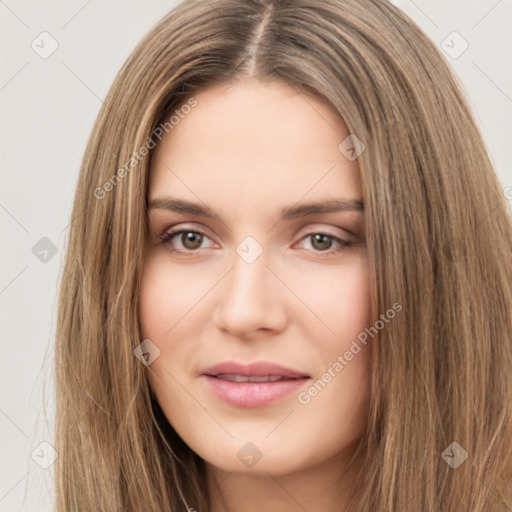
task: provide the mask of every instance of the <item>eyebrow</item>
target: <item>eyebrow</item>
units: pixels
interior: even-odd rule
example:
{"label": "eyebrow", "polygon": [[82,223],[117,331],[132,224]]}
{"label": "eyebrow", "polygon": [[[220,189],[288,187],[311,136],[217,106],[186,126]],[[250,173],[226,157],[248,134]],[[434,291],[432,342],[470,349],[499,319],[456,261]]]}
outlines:
{"label": "eyebrow", "polygon": [[[281,218],[284,220],[289,220],[316,214],[328,213],[342,211],[353,211],[363,213],[364,209],[363,203],[358,200],[335,199],[316,202],[312,202],[296,206],[286,207],[281,210]],[[168,197],[162,197],[151,200],[148,209],[163,209],[179,213],[186,213],[197,216],[208,218],[212,218],[220,220],[218,216],[209,209],[199,204],[179,199]]]}

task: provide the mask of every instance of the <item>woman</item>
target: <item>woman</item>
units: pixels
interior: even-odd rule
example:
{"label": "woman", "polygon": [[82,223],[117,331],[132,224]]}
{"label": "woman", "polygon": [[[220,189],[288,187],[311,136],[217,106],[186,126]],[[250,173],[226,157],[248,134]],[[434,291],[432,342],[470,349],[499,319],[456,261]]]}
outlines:
{"label": "woman", "polygon": [[512,398],[511,373],[512,225],[500,186],[457,80],[439,51],[401,11],[384,1],[321,0],[187,0],[176,7],[149,32],[121,69],[98,117],[83,160],[73,209],[68,252],[61,285],[56,351],[57,393],[57,510],[220,510],[503,511],[512,506]]}

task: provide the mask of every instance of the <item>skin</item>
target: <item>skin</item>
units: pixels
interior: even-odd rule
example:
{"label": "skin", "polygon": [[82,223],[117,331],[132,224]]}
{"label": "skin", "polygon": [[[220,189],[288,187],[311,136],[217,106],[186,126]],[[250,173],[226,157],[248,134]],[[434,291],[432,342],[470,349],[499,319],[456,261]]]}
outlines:
{"label": "skin", "polygon": [[[349,134],[341,118],[319,99],[305,95],[284,84],[248,82],[217,86],[194,95],[198,103],[158,144],[151,162],[149,201],[166,196],[196,202],[216,213],[220,220],[158,208],[149,208],[149,226],[140,300],[140,321],[143,334],[161,353],[148,367],[149,382],[167,419],[192,450],[205,459],[213,511],[340,511],[349,499],[360,460],[346,466],[367,426],[369,400],[371,341],[307,404],[300,403],[296,392],[265,407],[246,408],[229,405],[211,392],[200,373],[209,366],[224,361],[250,362],[266,360],[299,370],[313,377],[303,387],[306,391],[350,346],[370,323],[370,295],[363,212],[351,211],[321,213],[289,220],[280,219],[281,208],[328,199],[363,200],[357,160],[349,161],[337,147]],[[264,251],[249,265],[235,250],[247,236],[252,236]],[[249,441],[262,453],[260,461],[248,468],[236,454]],[[161,237],[172,229],[200,230],[207,236],[191,242],[181,234],[162,245]],[[315,233],[321,232],[353,242],[345,248],[330,237],[315,243]]]}

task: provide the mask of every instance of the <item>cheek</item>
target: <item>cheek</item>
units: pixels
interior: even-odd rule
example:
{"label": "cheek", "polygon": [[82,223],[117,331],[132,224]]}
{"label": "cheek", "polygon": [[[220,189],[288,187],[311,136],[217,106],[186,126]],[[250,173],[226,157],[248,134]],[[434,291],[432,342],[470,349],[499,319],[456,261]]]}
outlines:
{"label": "cheek", "polygon": [[[365,258],[359,258],[340,268],[332,268],[324,275],[305,275],[301,280],[300,294],[321,325],[310,315],[304,318],[309,319],[304,328],[309,325],[310,337],[317,340],[323,348],[322,352],[332,355],[333,350],[338,351],[344,349],[345,345],[350,345],[351,340],[368,326],[371,319],[371,303],[368,267]],[[313,336],[313,328],[316,329],[317,335]]]}
{"label": "cheek", "polygon": [[368,269],[365,261],[362,260],[336,282],[337,284],[331,294],[330,300],[331,308],[326,308],[329,312],[329,316],[336,332],[343,337],[345,333],[349,333],[353,334],[354,329],[360,330],[366,328],[370,320],[370,293]]}
{"label": "cheek", "polygon": [[[190,318],[186,315],[193,297],[188,296],[194,293],[190,286],[185,286],[179,273],[168,271],[167,267],[161,258],[149,256],[145,263],[141,283],[139,306],[139,320],[143,339],[149,339],[152,347],[158,355],[148,367],[148,377],[155,393],[170,387],[170,375],[180,378],[175,371],[180,371],[182,367],[180,363],[194,347],[189,343],[188,339],[195,339],[190,329],[194,326],[186,321]],[[187,339],[187,343],[179,342]]]}
{"label": "cheek", "polygon": [[143,339],[149,339],[156,348],[158,356],[147,368],[149,381],[160,401],[168,406],[177,402],[181,408],[191,399],[179,384],[190,380],[199,369],[196,358],[203,350],[204,329],[208,328],[208,322],[211,317],[211,311],[202,302],[205,298],[209,298],[208,294],[220,277],[215,272],[202,270],[202,274],[195,265],[170,266],[165,254],[157,253],[150,253],[145,260],[141,282],[139,306],[139,320]]}
{"label": "cheek", "polygon": [[167,303],[168,297],[166,293],[166,285],[165,274],[161,272],[160,267],[156,258],[149,253],[144,262],[139,299],[139,320],[143,338],[147,338],[154,340],[159,336],[156,334],[164,332],[166,320],[167,322],[165,311],[167,308],[172,306]]}
{"label": "cheek", "polygon": [[189,270],[185,268],[170,268],[163,255],[149,255],[145,262],[141,285],[139,307],[139,317],[143,337],[154,340],[157,344],[180,335],[180,331],[190,333],[191,325],[188,321],[192,309],[205,293],[208,286],[208,280],[201,280]]}
{"label": "cheek", "polygon": [[187,366],[185,363],[191,360],[191,356],[199,350],[196,340],[201,339],[193,329],[200,329],[200,322],[193,321],[193,312],[191,308],[204,291],[186,272],[168,268],[160,255],[150,256],[146,258],[141,282],[139,306],[139,318],[143,339],[149,339],[159,354],[147,368],[147,374],[150,385],[165,415],[174,426],[179,425],[185,420],[185,429],[192,430],[185,418],[197,416],[199,412],[182,384],[190,377],[186,373]]}
{"label": "cheek", "polygon": [[[322,322],[320,326],[317,321],[303,320],[303,329],[309,340],[314,340],[314,347],[311,357],[320,373],[315,376],[318,382],[303,394],[302,404],[309,404],[306,408],[315,409],[318,413],[318,428],[321,428],[322,416],[321,411],[329,411],[332,418],[352,424],[352,428],[359,430],[365,422],[369,396],[369,387],[371,375],[371,358],[372,338],[365,334],[371,323],[371,299],[368,266],[365,258],[362,258],[336,270],[328,278],[324,276],[319,282],[308,278],[303,281],[303,293],[310,298],[310,309],[315,312]],[[319,289],[318,283],[324,283],[323,288]],[[352,411],[348,416],[347,411]]]}

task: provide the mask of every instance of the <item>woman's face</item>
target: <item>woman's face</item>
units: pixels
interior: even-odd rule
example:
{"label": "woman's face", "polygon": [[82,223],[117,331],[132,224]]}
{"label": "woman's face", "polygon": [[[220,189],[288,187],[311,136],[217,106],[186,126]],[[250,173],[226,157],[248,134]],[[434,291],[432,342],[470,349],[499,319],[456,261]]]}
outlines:
{"label": "woman's face", "polygon": [[[324,103],[280,83],[247,82],[233,86],[218,86],[197,94],[195,107],[183,110],[152,155],[149,194],[149,229],[140,300],[140,319],[144,340],[150,384],[166,417],[188,446],[214,467],[233,472],[285,474],[324,464],[347,454],[366,428],[369,401],[370,347],[358,341],[358,336],[370,323],[370,298],[363,212],[356,205],[363,200],[357,160],[347,158],[338,147],[349,135],[343,122]],[[347,201],[348,208],[322,208],[332,201]],[[162,243],[162,237],[172,232],[177,233]]]}

